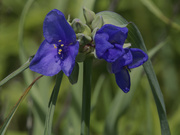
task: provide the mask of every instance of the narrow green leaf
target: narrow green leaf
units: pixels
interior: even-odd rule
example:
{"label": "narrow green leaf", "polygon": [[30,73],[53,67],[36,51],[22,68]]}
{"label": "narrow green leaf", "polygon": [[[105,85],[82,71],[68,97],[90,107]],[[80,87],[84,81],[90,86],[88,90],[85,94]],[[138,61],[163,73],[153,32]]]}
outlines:
{"label": "narrow green leaf", "polygon": [[68,78],[71,84],[73,84],[77,83],[78,79],[79,71],[79,66],[77,62],[76,62],[72,72],[70,76]]}
{"label": "narrow green leaf", "polygon": [[24,92],[18,101],[12,109],[8,116],[6,118],[2,125],[1,124],[0,130],[0,134],[3,135],[4,135],[10,122],[12,119],[19,106],[23,100],[29,92],[32,87],[36,81],[42,77],[44,75],[40,75],[42,76],[37,77],[29,86]]}
{"label": "narrow green leaf", "polygon": [[64,72],[60,71],[57,76],[56,81],[56,83],[52,92],[49,102],[48,111],[48,115],[47,113],[45,127],[44,135],[51,135],[52,125],[53,118],[54,114],[55,107],[58,95],[61,83],[63,75],[63,73]]}
{"label": "narrow green leaf", "polygon": [[[159,117],[160,119],[161,129],[161,133],[164,135],[170,135],[170,131],[169,126],[167,119],[165,105],[163,97],[158,81],[155,73],[151,62],[150,59],[145,63],[143,65],[144,69],[146,73],[149,83],[151,87],[152,92],[155,100],[158,112]],[[141,49],[147,53],[147,49],[146,48],[143,40],[139,30],[138,29],[134,23],[131,23],[127,26],[129,30],[128,41],[129,41],[136,47],[140,48]]]}
{"label": "narrow green leaf", "polygon": [[90,112],[91,96],[91,80],[92,64],[93,58],[89,57],[90,58],[86,58],[85,62],[84,60],[83,71],[83,85],[82,102],[82,107],[81,124],[81,135],[89,135],[90,131],[89,126],[90,128],[90,114],[91,110]]}
{"label": "narrow green leaf", "polygon": [[25,61],[27,62],[25,63],[19,68],[15,71],[13,72],[1,81],[0,82],[0,87],[8,81],[14,77],[28,68],[31,60],[32,58],[31,57],[27,60],[29,61]]}

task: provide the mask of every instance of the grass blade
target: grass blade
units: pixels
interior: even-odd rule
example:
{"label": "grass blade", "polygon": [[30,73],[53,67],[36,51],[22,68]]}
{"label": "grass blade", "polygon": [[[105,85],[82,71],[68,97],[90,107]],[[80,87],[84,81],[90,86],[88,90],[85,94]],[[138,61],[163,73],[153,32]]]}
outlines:
{"label": "grass blade", "polygon": [[3,135],[4,135],[10,122],[12,119],[19,106],[23,100],[29,92],[32,87],[36,81],[42,77],[44,75],[40,75],[42,76],[37,77],[29,86],[24,92],[18,101],[13,108],[9,114],[6,118],[2,125],[1,124],[0,130],[0,134]]}
{"label": "grass blade", "polygon": [[48,111],[48,115],[47,113],[46,119],[45,130],[44,135],[51,135],[52,125],[53,117],[56,103],[60,87],[63,75],[63,73],[61,70],[60,73],[59,72],[56,79],[56,83],[52,92],[49,102]]}
{"label": "grass blade", "polygon": [[[165,105],[163,97],[158,81],[155,73],[151,62],[150,59],[145,63],[143,65],[144,69],[146,73],[149,83],[151,87],[152,92],[155,100],[158,112],[159,118],[160,118],[161,130],[161,134],[166,135],[170,135],[170,131],[168,121],[167,119]],[[129,30],[128,42],[129,40],[132,44],[132,45],[141,49],[147,53],[147,50],[145,46],[144,42],[140,33],[138,29],[134,23],[131,23],[127,26]]]}
{"label": "grass blade", "polygon": [[27,62],[26,60],[26,63],[25,63],[19,68],[15,71],[13,72],[1,81],[0,82],[0,87],[8,81],[14,77],[28,68],[31,60],[31,58],[29,58]]}

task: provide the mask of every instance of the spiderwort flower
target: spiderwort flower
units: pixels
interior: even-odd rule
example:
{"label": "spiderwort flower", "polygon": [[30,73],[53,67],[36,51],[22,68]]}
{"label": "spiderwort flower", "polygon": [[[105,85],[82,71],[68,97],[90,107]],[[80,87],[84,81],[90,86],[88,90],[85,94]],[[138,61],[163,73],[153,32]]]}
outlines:
{"label": "spiderwort flower", "polygon": [[107,24],[103,26],[96,32],[96,34],[94,38],[96,46],[95,48],[96,50],[96,54],[99,59],[105,59],[106,61],[111,63],[115,61],[121,56],[125,53],[123,47],[123,46],[128,34],[128,29],[125,27],[123,28],[115,26],[110,24]]}
{"label": "spiderwort flower", "polygon": [[116,74],[115,75],[117,85],[126,93],[129,92],[130,88],[130,79],[129,70],[133,68],[135,68],[141,65],[148,60],[148,55],[141,50],[136,48],[125,48],[124,50],[125,52],[123,56],[118,58],[116,61],[112,63],[112,73]]}
{"label": "spiderwort flower", "polygon": [[142,51],[142,50],[135,48],[123,48],[123,46],[128,34],[128,29],[125,27],[123,28],[115,26],[110,24],[106,24],[97,31],[94,40],[95,38],[96,50],[96,54],[99,59],[103,59],[110,63],[111,63],[111,70],[115,75],[117,85],[126,93],[130,90],[130,80],[129,69],[135,68],[141,65],[145,62],[146,62],[148,58],[147,54]]}
{"label": "spiderwort flower", "polygon": [[44,75],[48,76],[52,76],[56,74],[62,70],[68,77],[71,73],[75,64],[75,57],[77,56],[79,47],[79,42],[76,41],[76,36],[74,31],[68,23],[65,18],[63,14],[63,13],[56,9],[54,9],[49,12],[46,16],[43,25],[43,34],[45,38],[45,39],[41,44],[37,52],[32,60],[30,64],[30,68],[31,70]]}

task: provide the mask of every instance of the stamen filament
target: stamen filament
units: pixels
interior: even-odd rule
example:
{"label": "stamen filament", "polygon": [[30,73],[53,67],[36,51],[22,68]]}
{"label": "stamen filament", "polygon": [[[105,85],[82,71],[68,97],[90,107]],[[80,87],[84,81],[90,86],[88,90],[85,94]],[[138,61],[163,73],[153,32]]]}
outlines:
{"label": "stamen filament", "polygon": [[57,48],[55,44],[53,44],[54,48]]}

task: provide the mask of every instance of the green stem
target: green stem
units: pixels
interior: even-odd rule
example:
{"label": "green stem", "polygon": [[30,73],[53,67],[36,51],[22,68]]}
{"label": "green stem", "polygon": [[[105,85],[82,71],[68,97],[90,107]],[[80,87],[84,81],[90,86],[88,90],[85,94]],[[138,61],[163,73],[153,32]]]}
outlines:
{"label": "green stem", "polygon": [[90,57],[91,58],[87,58],[84,62],[83,67],[83,90],[82,97],[83,95],[82,100],[82,108],[81,125],[81,135],[89,135],[90,118],[90,111],[91,95],[91,79],[92,63],[93,59]]}

